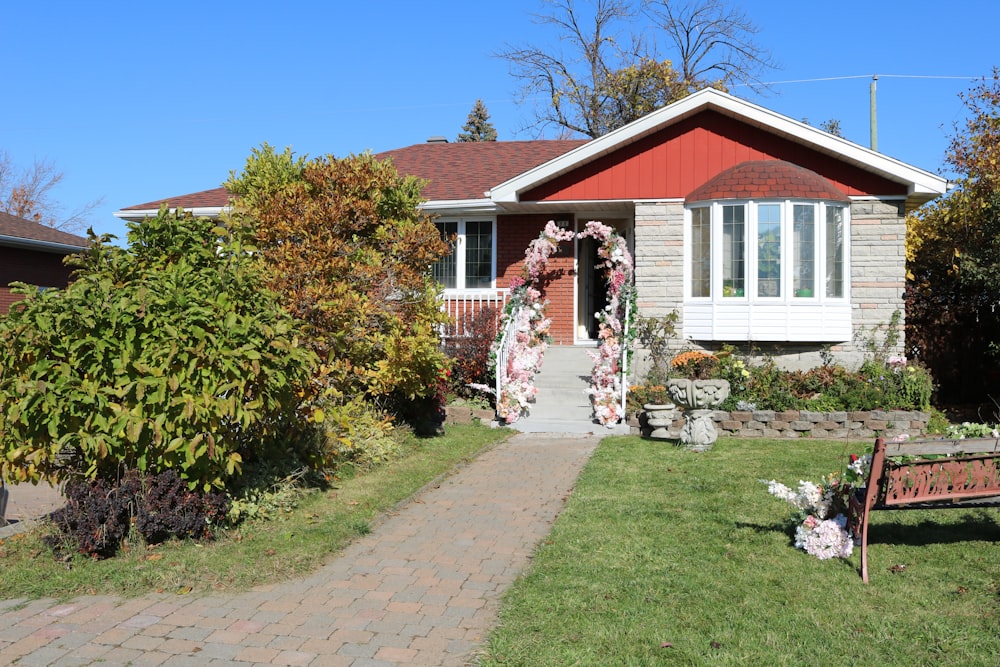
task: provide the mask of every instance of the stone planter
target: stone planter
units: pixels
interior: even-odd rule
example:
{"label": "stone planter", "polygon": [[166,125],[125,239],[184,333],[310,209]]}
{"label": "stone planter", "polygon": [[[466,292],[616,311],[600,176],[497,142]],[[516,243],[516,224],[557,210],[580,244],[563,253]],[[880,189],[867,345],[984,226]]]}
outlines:
{"label": "stone planter", "polygon": [[708,451],[718,438],[718,432],[712,418],[713,411],[729,396],[730,386],[728,380],[695,380],[684,378],[668,379],[666,386],[671,397],[678,404],[684,407],[685,423],[681,430],[680,443],[693,451]]}
{"label": "stone planter", "polygon": [[669,431],[677,414],[676,406],[673,404],[644,404],[643,408],[645,413],[647,425],[652,429],[648,437],[656,439],[670,439]]}

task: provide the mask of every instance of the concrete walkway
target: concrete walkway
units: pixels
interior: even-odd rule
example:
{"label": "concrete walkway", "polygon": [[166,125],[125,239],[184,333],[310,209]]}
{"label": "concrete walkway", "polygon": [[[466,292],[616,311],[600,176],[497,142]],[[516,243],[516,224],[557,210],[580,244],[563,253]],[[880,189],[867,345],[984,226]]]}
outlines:
{"label": "concrete walkway", "polygon": [[599,439],[596,435],[520,434],[486,452],[385,519],[372,533],[351,545],[340,556],[308,578],[256,589],[246,594],[202,597],[161,594],[132,599],[85,596],[60,605],[51,600],[0,602],[0,664],[51,666],[88,665],[288,665],[373,667],[383,665],[470,665],[495,622],[500,596],[527,566],[537,544],[547,534]]}

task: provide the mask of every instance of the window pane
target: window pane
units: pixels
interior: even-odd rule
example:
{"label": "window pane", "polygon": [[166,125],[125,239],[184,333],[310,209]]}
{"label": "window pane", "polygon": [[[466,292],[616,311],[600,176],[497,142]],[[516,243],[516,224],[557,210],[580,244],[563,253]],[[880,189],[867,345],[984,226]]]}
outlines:
{"label": "window pane", "polygon": [[492,279],[492,224],[490,221],[466,222],[465,274],[465,288],[470,289],[491,287]]}
{"label": "window pane", "polygon": [[456,246],[458,227],[458,222],[434,222],[442,238],[451,248],[450,254],[440,259],[432,268],[432,277],[445,288],[452,289],[456,287],[456,269],[457,265]]}
{"label": "window pane", "polygon": [[844,250],[845,246],[844,213],[844,207],[827,206],[826,211],[826,297],[842,298],[844,294]]}
{"label": "window pane", "polygon": [[794,223],[793,230],[794,240],[793,255],[794,293],[796,297],[812,297],[814,293],[815,283],[816,218],[814,205],[794,205]]}
{"label": "window pane", "polygon": [[692,209],[691,260],[691,297],[711,297],[711,223],[710,208],[706,207]]}
{"label": "window pane", "polygon": [[745,283],[745,208],[741,206],[723,206],[723,297],[744,297]]}
{"label": "window pane", "polygon": [[781,206],[777,204],[768,204],[757,206],[757,251],[758,297],[781,297]]}

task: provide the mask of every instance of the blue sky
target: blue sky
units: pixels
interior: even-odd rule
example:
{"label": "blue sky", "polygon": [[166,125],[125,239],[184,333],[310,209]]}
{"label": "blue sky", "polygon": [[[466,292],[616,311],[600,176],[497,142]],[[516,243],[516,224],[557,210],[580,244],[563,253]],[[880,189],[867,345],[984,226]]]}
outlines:
{"label": "blue sky", "polygon": [[[103,197],[89,220],[95,231],[125,237],[125,225],[112,216],[116,209],[157,199],[217,187],[263,142],[311,156],[385,150],[422,142],[434,134],[455,138],[477,97],[485,101],[501,140],[534,138],[522,130],[531,112],[515,103],[515,84],[504,62],[490,55],[509,43],[552,43],[553,36],[530,19],[541,7],[539,0],[507,0],[503,2],[275,1],[70,2],[38,1],[3,3],[3,102],[0,106],[0,146],[19,167],[38,159],[52,160],[66,176],[53,197],[68,211]],[[866,146],[869,142],[869,91],[872,74],[878,74],[878,147],[881,152],[932,172],[940,172],[953,124],[965,118],[959,95],[1000,64],[995,28],[1000,22],[1000,4],[994,0],[959,0],[950,4],[920,0],[843,0],[837,3],[772,0],[736,0],[762,30],[756,38],[782,66],[764,78],[779,83],[764,97],[740,87],[731,92],[791,117],[817,125],[829,119],[839,119],[845,137]]]}

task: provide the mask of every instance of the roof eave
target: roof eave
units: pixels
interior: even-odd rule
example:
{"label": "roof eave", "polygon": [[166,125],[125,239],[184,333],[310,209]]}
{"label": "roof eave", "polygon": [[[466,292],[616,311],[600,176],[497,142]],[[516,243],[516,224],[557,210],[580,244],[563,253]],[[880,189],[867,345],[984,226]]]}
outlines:
{"label": "roof eave", "polygon": [[498,209],[497,204],[489,199],[461,199],[459,200],[430,200],[422,202],[419,206],[420,210],[428,214],[443,214],[464,212],[471,213],[495,213]]}
{"label": "roof eave", "polygon": [[0,235],[0,246],[11,247],[63,254],[72,254],[87,250],[87,246],[79,246],[55,242],[4,235]]}
{"label": "roof eave", "polygon": [[[146,219],[154,217],[159,213],[159,208],[155,209],[123,209],[112,213],[117,218],[134,222],[140,222]],[[185,212],[190,213],[195,217],[219,218],[222,214],[230,211],[232,207],[226,206],[210,206],[206,207],[197,207],[187,208],[179,207]],[[170,207],[169,210],[174,213],[178,207]]]}

